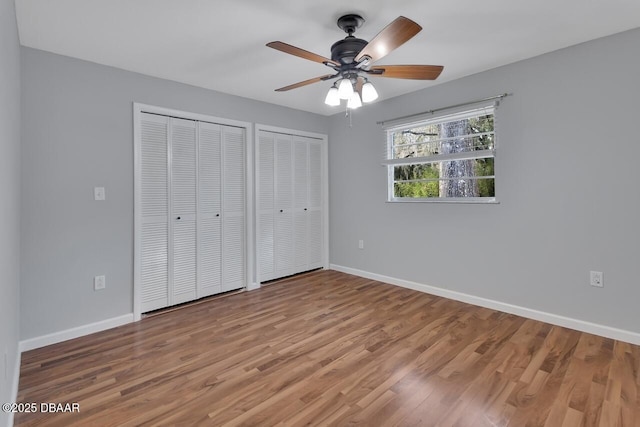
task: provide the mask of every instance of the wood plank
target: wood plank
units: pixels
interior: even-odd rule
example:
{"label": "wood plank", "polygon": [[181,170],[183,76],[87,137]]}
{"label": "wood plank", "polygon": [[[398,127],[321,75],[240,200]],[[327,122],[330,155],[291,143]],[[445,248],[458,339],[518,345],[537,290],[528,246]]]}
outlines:
{"label": "wood plank", "polygon": [[254,291],[208,300],[114,329],[24,353],[22,359],[19,398],[21,402],[80,403],[80,413],[16,413],[15,426],[255,425],[292,426],[313,425],[530,426],[640,426],[640,347],[333,271],[319,271],[273,283]]}

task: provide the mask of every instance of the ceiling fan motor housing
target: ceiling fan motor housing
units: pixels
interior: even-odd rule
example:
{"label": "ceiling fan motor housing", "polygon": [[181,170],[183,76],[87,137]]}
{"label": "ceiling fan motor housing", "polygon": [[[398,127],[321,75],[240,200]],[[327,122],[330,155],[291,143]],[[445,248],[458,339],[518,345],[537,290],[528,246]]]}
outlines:
{"label": "ceiling fan motor housing", "polygon": [[344,65],[352,64],[358,53],[367,45],[368,41],[354,37],[353,34],[365,21],[360,15],[354,14],[348,14],[340,17],[337,21],[338,28],[339,27],[349,35],[345,39],[340,40],[332,45],[331,50],[331,59],[334,61]]}
{"label": "ceiling fan motor housing", "polygon": [[331,48],[331,59],[344,65],[353,63],[354,59],[357,55],[368,43],[366,40],[360,39],[353,36],[349,36],[333,44]]}

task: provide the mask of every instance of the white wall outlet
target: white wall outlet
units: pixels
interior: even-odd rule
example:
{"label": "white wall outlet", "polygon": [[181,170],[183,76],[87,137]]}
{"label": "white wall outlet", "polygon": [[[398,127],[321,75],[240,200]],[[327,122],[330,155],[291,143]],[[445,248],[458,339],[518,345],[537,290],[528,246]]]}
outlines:
{"label": "white wall outlet", "polygon": [[105,200],[106,198],[105,188],[103,187],[94,187],[94,200],[99,201]]}
{"label": "white wall outlet", "polygon": [[590,285],[592,286],[599,287],[603,287],[603,272],[597,271],[590,271]]}
{"label": "white wall outlet", "polygon": [[364,242],[363,240],[359,240],[358,243],[358,248],[360,249],[364,249]]}
{"label": "white wall outlet", "polygon": [[106,279],[104,275],[100,276],[95,276],[94,279],[94,290],[98,290],[105,289],[106,285]]}

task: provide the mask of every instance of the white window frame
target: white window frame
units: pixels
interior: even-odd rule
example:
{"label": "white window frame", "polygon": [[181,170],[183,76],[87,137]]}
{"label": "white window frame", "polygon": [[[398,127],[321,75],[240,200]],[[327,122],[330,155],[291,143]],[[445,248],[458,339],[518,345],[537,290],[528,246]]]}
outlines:
{"label": "white window frame", "polygon": [[[412,165],[434,163],[453,160],[469,160],[487,158],[494,158],[494,187],[497,194],[496,169],[495,163],[498,136],[496,114],[498,102],[471,107],[467,106],[464,110],[445,113],[439,115],[427,114],[417,117],[413,117],[411,121],[400,122],[396,121],[383,128],[386,135],[385,159],[383,163],[387,168],[387,202],[396,203],[400,202],[419,203],[466,203],[485,204],[498,203],[496,196],[490,197],[434,197],[426,198],[394,197],[394,167],[401,165]],[[424,126],[469,118],[492,113],[494,117],[494,142],[492,150],[487,150],[459,153],[430,155],[430,156],[394,159],[393,140],[393,134],[397,132]]]}

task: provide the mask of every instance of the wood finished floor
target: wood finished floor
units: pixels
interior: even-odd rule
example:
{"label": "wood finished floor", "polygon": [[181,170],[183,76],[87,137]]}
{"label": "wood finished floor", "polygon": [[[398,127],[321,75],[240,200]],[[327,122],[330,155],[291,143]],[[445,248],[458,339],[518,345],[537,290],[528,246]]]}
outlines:
{"label": "wood finished floor", "polygon": [[44,414],[15,414],[16,425],[72,426],[217,425],[296,426],[300,425],[433,426],[640,426],[640,347],[333,271],[322,271],[268,285],[258,290],[216,299],[96,334],[24,353],[22,357],[19,402],[79,402],[80,413]]}

